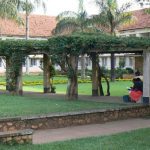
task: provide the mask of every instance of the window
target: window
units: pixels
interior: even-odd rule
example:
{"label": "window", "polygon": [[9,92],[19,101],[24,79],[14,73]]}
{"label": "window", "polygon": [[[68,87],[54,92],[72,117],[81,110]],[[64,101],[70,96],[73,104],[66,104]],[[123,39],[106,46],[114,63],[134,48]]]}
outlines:
{"label": "window", "polygon": [[32,66],[36,66],[37,64],[37,62],[35,58],[31,58],[30,63],[31,68]]}
{"label": "window", "polygon": [[142,37],[150,37],[150,32],[146,33],[142,33],[142,35],[141,33]]}

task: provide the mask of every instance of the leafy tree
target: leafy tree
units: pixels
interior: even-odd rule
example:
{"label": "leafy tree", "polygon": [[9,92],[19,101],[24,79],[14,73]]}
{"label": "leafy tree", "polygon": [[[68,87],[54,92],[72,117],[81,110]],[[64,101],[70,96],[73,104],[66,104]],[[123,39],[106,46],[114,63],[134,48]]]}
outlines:
{"label": "leafy tree", "polygon": [[16,21],[20,23],[21,21],[21,19],[18,14],[18,1],[16,0],[0,0],[0,17],[4,19],[5,18],[11,19]]}
{"label": "leafy tree", "polygon": [[116,35],[117,29],[119,26],[125,23],[129,23],[127,22],[131,21],[132,16],[130,12],[124,12],[132,5],[129,3],[127,3],[121,6],[123,7],[119,8],[118,9],[117,1],[115,0],[96,0],[96,3],[99,8],[100,12],[98,15],[94,16],[93,17],[93,22],[96,24],[102,26],[100,27],[104,27],[105,31],[107,30],[110,34],[115,35]]}
{"label": "leafy tree", "polygon": [[[112,35],[115,36],[117,32],[118,27],[123,24],[128,22],[131,21],[132,16],[131,13],[127,12],[124,12],[132,5],[129,3],[123,4],[121,8],[118,8],[117,1],[115,0],[96,0],[96,3],[99,8],[100,12],[98,15],[94,16],[93,17],[93,22],[98,26],[96,27],[101,27],[103,30],[108,32]],[[114,72],[114,68],[115,70],[114,63],[114,55],[112,52],[111,57],[111,79],[113,82],[115,77]]]}
{"label": "leafy tree", "polygon": [[[126,23],[131,20],[131,14],[126,12],[127,13],[123,12],[128,9],[130,7],[130,3],[128,3],[124,5],[120,8],[118,8],[116,0],[97,0],[95,1],[97,5],[98,6],[100,11],[98,15],[94,15],[91,20],[93,21],[91,21],[93,25],[93,26],[97,28],[97,30],[101,30],[101,31],[109,33],[114,36],[116,35],[117,31],[117,29],[121,24]],[[101,69],[99,62],[99,58],[97,63],[98,73],[98,82],[100,82],[102,77],[105,78],[105,79],[107,83],[107,96],[111,95],[110,94],[110,89],[109,82],[103,72],[102,67]],[[111,80],[114,81],[114,73],[115,69],[114,66],[114,53],[112,53],[111,56]],[[99,84],[99,87],[100,95],[104,95],[103,88],[102,90],[102,85],[101,83],[97,83]]]}
{"label": "leafy tree", "polygon": [[[83,4],[84,0],[79,0],[79,6],[78,10],[79,9],[77,13],[72,11],[65,11],[61,13],[57,16],[57,20],[58,22],[55,29],[54,29],[53,33],[56,34],[70,34],[74,32],[83,32],[87,31],[90,23],[90,19],[88,19],[88,17],[87,13],[84,9]],[[81,58],[81,78],[85,78],[85,67],[86,69],[85,59],[84,55],[82,55]]]}
{"label": "leafy tree", "polygon": [[57,16],[57,20],[58,22],[55,29],[54,29],[53,33],[56,34],[66,34],[71,33],[77,31],[84,32],[88,25],[87,12],[84,10],[83,5],[83,0],[79,0],[79,9],[77,13],[73,11],[65,11],[61,13]]}
{"label": "leafy tree", "polygon": [[[34,8],[39,6],[42,5],[45,10],[45,4],[43,0],[33,0],[35,1],[29,0],[17,0],[18,6],[18,10],[21,11],[25,11],[26,15],[26,20],[25,18],[26,22],[25,20],[26,24],[25,23],[26,31],[26,40],[30,39],[29,38],[29,31],[30,33],[29,28],[29,17],[30,13],[34,10]],[[27,57],[26,62],[26,73],[29,74],[29,57]]]}

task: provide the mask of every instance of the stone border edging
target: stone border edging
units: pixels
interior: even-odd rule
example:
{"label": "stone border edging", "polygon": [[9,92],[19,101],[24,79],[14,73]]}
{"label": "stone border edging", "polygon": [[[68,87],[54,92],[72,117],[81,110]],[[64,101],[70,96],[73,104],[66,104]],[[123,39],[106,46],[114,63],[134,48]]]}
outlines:
{"label": "stone border edging", "polygon": [[148,105],[144,105],[140,106],[133,106],[125,108],[108,109],[98,110],[92,110],[75,112],[63,113],[59,113],[44,115],[38,115],[27,117],[6,118],[4,118],[0,119],[0,131],[11,131],[27,129],[32,129],[36,130],[41,129],[51,129],[77,125],[81,125],[99,123],[103,123],[105,122],[118,120],[132,118],[142,117],[148,115],[150,115],[150,106]]}

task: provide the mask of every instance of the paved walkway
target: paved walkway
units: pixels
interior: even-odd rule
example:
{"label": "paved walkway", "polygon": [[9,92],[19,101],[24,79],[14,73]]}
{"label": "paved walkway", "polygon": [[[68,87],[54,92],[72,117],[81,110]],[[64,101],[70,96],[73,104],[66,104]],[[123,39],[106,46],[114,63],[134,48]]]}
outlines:
{"label": "paved walkway", "polygon": [[137,119],[132,119],[124,120],[109,122],[102,124],[96,124],[79,126],[75,126],[63,128],[55,129],[43,130],[35,131],[33,137],[33,143],[36,144],[48,143],[56,141],[61,141],[80,138],[86,137],[97,136],[109,135],[126,131],[129,131],[142,128],[146,128],[150,127],[150,118],[139,118]]}

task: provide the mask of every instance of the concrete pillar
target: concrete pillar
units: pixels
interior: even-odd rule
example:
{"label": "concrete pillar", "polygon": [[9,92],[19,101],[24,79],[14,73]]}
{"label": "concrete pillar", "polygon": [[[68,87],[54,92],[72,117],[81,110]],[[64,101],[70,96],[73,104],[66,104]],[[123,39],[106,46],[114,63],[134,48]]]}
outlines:
{"label": "concrete pillar", "polygon": [[144,51],[143,54],[143,60],[144,58],[143,67],[143,103],[149,103],[150,95],[150,50],[146,50],[148,51]]}
{"label": "concrete pillar", "polygon": [[110,76],[112,82],[113,81],[115,80],[115,57],[114,53],[111,53],[111,78]]}
{"label": "concrete pillar", "polygon": [[111,68],[110,63],[111,65],[111,59],[108,55],[107,60],[107,69],[110,69]]}
{"label": "concrete pillar", "polygon": [[92,56],[92,96],[98,96],[98,79],[97,74],[98,76],[97,70],[97,66],[96,62],[97,56],[96,58],[96,53],[93,53]]}
{"label": "concrete pillar", "polygon": [[46,54],[44,54],[43,57],[43,69],[44,83],[43,81],[44,85],[44,93],[49,93],[50,91],[50,60],[48,55]]}
{"label": "concrete pillar", "polygon": [[86,65],[86,56],[85,55],[81,55],[81,79],[85,79],[86,77],[85,73]]}
{"label": "concrete pillar", "polygon": [[125,67],[130,67],[129,62],[129,56],[126,56],[125,59]]}
{"label": "concrete pillar", "polygon": [[116,68],[119,67],[119,57],[116,57]]}

